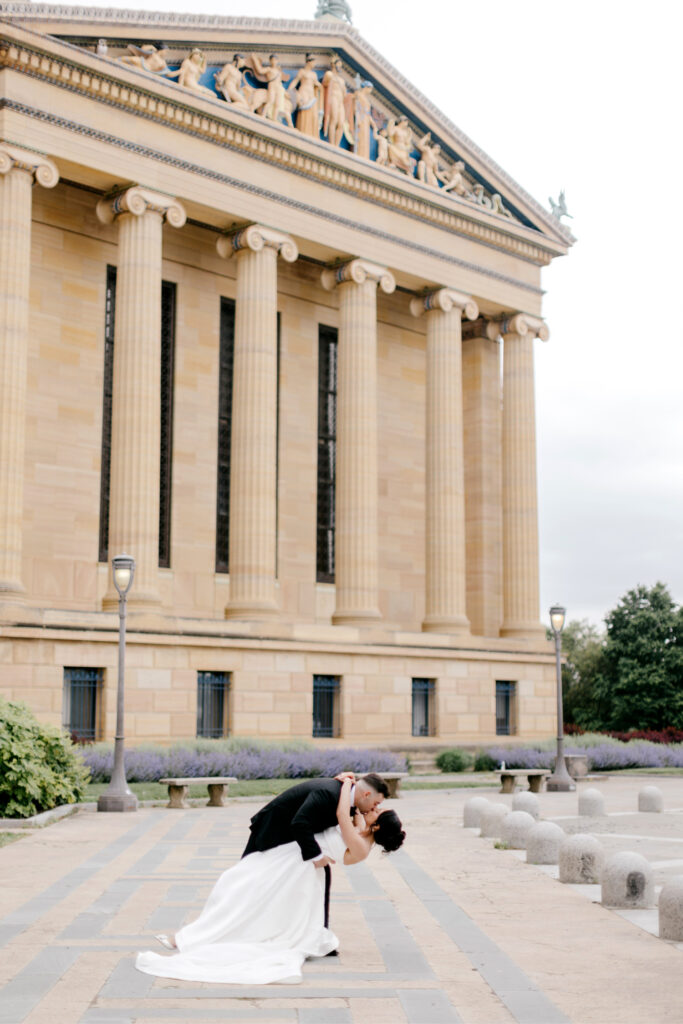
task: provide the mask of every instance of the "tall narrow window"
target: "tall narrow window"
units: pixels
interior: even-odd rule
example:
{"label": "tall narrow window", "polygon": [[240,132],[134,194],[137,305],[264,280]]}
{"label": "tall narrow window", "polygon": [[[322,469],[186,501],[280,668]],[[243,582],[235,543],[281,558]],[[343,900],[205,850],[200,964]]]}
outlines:
{"label": "tall narrow window", "polygon": [[512,735],[516,732],[515,713],[515,683],[506,681],[496,681],[496,735]]}
{"label": "tall narrow window", "polygon": [[91,741],[99,738],[100,703],[102,678],[102,670],[90,668],[64,668],[63,683],[63,710],[62,721],[63,729],[69,733],[75,742]]}
{"label": "tall narrow window", "polygon": [[318,449],[317,484],[317,582],[334,582],[335,574],[335,493],[336,447],[337,379],[337,345],[338,333],[336,329],[320,325],[319,330],[318,398]]}
{"label": "tall narrow window", "polygon": [[172,476],[173,430],[174,360],[176,324],[176,284],[164,281],[162,285],[161,302],[161,332],[160,425],[160,483],[159,506],[159,567],[170,567]]}
{"label": "tall narrow window", "polygon": [[313,737],[336,737],[340,735],[340,723],[339,700],[340,686],[339,677],[315,675],[313,681],[313,726],[312,733]]}
{"label": "tall narrow window", "polygon": [[117,272],[114,266],[108,265],[106,269],[104,352],[101,452],[100,501],[99,536],[99,562],[108,562],[109,514],[111,454],[112,407],[115,309],[116,283]]}
{"label": "tall narrow window", "polygon": [[412,736],[435,736],[435,714],[434,705],[435,685],[434,680],[423,678],[412,678]]}
{"label": "tall narrow window", "polygon": [[215,571],[225,573],[229,572],[229,521],[230,499],[230,458],[234,347],[235,302],[227,298],[220,298],[219,371],[217,481],[216,533],[216,550]]}
{"label": "tall narrow window", "polygon": [[225,672],[216,672],[200,671],[197,675],[198,686],[197,697],[197,737],[212,738],[218,738],[227,737],[229,730],[229,697],[230,675]]}

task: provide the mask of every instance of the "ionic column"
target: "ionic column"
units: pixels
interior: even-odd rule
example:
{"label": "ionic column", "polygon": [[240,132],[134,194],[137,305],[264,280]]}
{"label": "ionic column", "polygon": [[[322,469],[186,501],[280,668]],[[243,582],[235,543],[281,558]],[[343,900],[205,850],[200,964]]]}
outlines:
{"label": "ionic column", "polygon": [[237,275],[231,442],[229,534],[230,597],[224,613],[226,617],[243,619],[266,618],[278,613],[275,597],[276,558],[277,316],[277,255],[289,262],[296,261],[298,254],[296,244],[288,235],[254,224],[232,235],[219,237],[216,250],[225,258],[236,255]]}
{"label": "ionic column", "polygon": [[[177,229],[185,223],[186,215],[180,203],[172,197],[135,186],[115,196],[102,199],[97,205],[97,216],[105,225],[116,221],[118,229],[118,250],[113,382],[109,532],[109,555],[126,551],[136,560],[135,582],[127,601],[131,610],[150,609],[159,604],[158,575],[160,455],[161,279],[162,251],[162,228],[164,220]],[[118,598],[112,587],[103,600],[103,608],[117,607]]]}
{"label": "ionic column", "polygon": [[533,341],[536,336],[546,341],[549,336],[548,327],[540,320],[525,314],[518,314],[500,324],[500,332],[504,339],[503,376],[503,620],[501,636],[543,638],[545,630],[539,619],[539,575]]}
{"label": "ionic column", "polygon": [[32,188],[34,181],[47,188],[55,187],[59,178],[57,167],[46,156],[0,141],[0,601],[16,601],[25,592],[21,577],[23,496],[27,374],[28,319],[30,279]]}
{"label": "ionic column", "polygon": [[334,623],[362,625],[379,618],[378,599],[378,551],[377,398],[377,285],[388,295],[395,290],[395,279],[387,269],[361,259],[356,259],[341,266],[323,271],[322,284],[328,291],[338,287],[340,312],[338,342],[336,491],[335,506],[335,566],[336,606],[333,618]]}
{"label": "ionic column", "polygon": [[410,307],[414,317],[426,313],[427,327],[426,468],[426,616],[422,625],[423,630],[468,635],[470,627],[466,612],[465,512],[463,449],[463,404],[461,347],[462,343],[461,324],[463,313],[470,320],[478,316],[477,304],[469,297],[446,287],[424,296],[412,299]]}

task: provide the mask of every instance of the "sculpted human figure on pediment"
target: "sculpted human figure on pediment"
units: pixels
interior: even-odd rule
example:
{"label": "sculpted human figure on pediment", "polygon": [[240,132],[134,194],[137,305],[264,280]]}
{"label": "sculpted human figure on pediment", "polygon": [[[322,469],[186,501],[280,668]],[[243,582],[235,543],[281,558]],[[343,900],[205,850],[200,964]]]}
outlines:
{"label": "sculpted human figure on pediment", "polygon": [[[223,95],[226,101],[239,108],[249,110],[250,106],[247,96],[247,88],[244,84],[242,69],[245,65],[245,60],[242,54],[236,53],[231,62],[225,64],[221,70],[214,75],[217,90]],[[249,94],[254,93],[249,88]]]}
{"label": "sculpted human figure on pediment", "polygon": [[266,83],[266,89],[255,89],[251,101],[251,109],[253,113],[260,114],[269,120],[278,121],[283,117],[288,125],[293,128],[292,111],[292,103],[284,87],[283,74],[280,62],[276,54],[271,54],[267,65],[263,65],[258,53],[251,53],[245,62],[258,81]]}
{"label": "sculpted human figure on pediment", "polygon": [[371,133],[376,131],[372,118],[371,95],[374,86],[370,81],[364,80],[353,94],[352,102],[353,116],[353,147],[356,154],[366,159],[370,159],[370,143]]}
{"label": "sculpted human figure on pediment", "polygon": [[417,148],[420,153],[420,159],[417,166],[417,174],[418,180],[434,187],[439,187],[439,159],[441,148],[439,144],[435,144],[431,142],[431,133],[427,132],[425,136],[416,143]]}
{"label": "sculpted human figure on pediment", "polygon": [[458,160],[453,166],[447,174],[439,175],[440,179],[443,183],[442,191],[446,193],[453,191],[456,195],[465,197],[470,194],[470,187],[468,182],[464,175],[465,165],[464,161]]}
{"label": "sculpted human figure on pediment", "polygon": [[316,62],[315,54],[307,53],[305,59],[305,64],[290,83],[288,90],[290,95],[294,94],[296,101],[296,128],[303,133],[317,139],[320,131],[320,115],[321,86],[314,69]]}
{"label": "sculpted human figure on pediment", "polygon": [[398,121],[390,120],[386,129],[388,141],[388,165],[412,175],[415,162],[411,155],[412,142],[411,133],[406,115],[401,115]]}
{"label": "sculpted human figure on pediment", "polygon": [[199,48],[194,48],[188,57],[183,60],[178,75],[178,84],[184,88],[215,99],[215,93],[210,89],[200,83],[200,79],[206,68],[206,58],[203,53]]}
{"label": "sculpted human figure on pediment", "polygon": [[342,74],[342,63],[339,57],[334,57],[331,62],[332,66],[324,75],[322,81],[322,86],[324,94],[324,109],[323,132],[332,145],[339,147],[347,118],[346,111],[346,102],[347,89],[345,80]]}
{"label": "sculpted human figure on pediment", "polygon": [[154,44],[144,44],[140,46],[133,44],[128,44],[129,53],[119,57],[120,62],[126,65],[138,68],[142,70],[171,78],[180,76],[180,69],[172,72],[166,61],[166,55],[168,51],[167,45],[161,41]]}

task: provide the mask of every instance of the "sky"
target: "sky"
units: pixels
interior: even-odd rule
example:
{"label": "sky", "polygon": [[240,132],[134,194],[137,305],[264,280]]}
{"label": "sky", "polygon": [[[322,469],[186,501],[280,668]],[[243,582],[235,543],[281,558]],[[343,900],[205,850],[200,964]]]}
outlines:
{"label": "sky", "polygon": [[[553,602],[566,605],[568,620],[586,618],[598,626],[629,588],[662,580],[678,603],[683,603],[683,324],[678,312],[682,275],[683,205],[678,182],[683,146],[680,124],[680,40],[683,29],[683,4],[653,0],[646,5],[628,0],[494,0],[446,3],[442,0],[352,0],[353,23],[361,35],[544,206],[564,187],[576,245],[543,272],[544,314],[552,334],[548,343],[536,342],[536,390],[542,619]],[[312,19],[318,0],[140,0],[141,9],[260,17]],[[92,6],[126,7],[130,4],[109,0]]]}

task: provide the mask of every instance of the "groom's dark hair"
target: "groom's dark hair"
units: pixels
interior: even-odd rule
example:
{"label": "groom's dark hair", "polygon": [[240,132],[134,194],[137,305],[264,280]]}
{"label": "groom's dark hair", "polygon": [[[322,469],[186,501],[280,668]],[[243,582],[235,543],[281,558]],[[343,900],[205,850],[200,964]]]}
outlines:
{"label": "groom's dark hair", "polygon": [[385,798],[389,798],[389,789],[387,784],[380,776],[375,773],[369,773],[364,775],[358,780],[362,785],[363,781],[379,794],[380,794]]}

